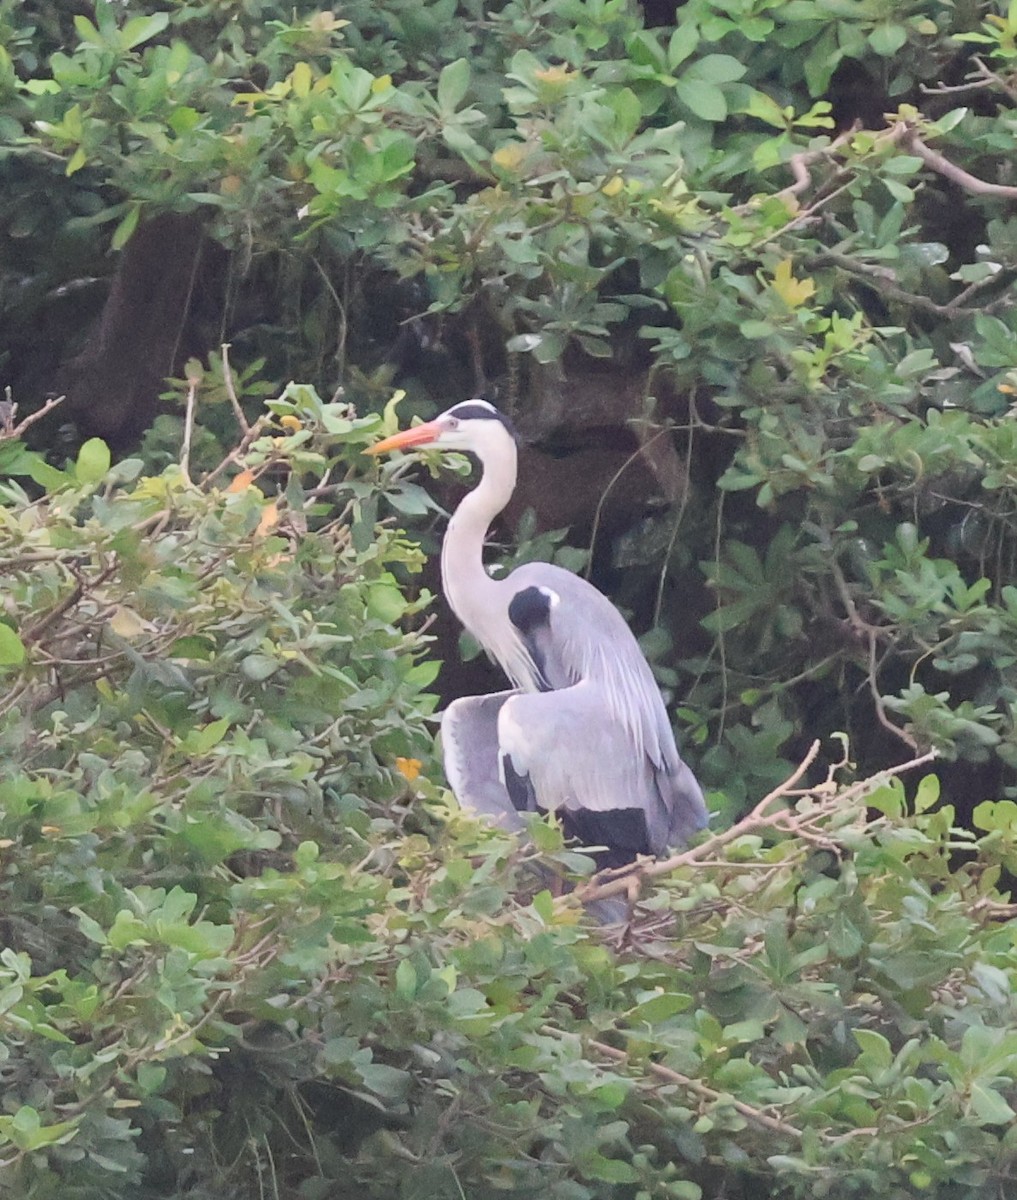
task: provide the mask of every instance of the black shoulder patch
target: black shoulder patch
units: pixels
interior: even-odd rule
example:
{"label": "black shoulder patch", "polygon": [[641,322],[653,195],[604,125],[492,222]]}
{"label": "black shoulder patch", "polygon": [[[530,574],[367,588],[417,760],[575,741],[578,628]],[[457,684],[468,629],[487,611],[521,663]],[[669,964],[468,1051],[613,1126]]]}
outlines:
{"label": "black shoulder patch", "polygon": [[508,606],[509,619],[525,638],[540,625],[548,625],[552,599],[547,591],[536,586],[530,586],[515,593]]}
{"label": "black shoulder patch", "polygon": [[549,614],[556,597],[546,589],[531,585],[514,594],[508,606],[508,613],[511,624],[517,629],[536,670],[537,676],[536,683],[539,691],[545,692],[553,689],[548,681],[545,651],[547,647],[547,638],[539,636],[550,629]]}
{"label": "black shoulder patch", "polygon": [[522,812],[532,812],[537,810],[535,792],[529,776],[521,774],[516,771],[508,754],[504,754],[501,759],[503,774],[506,790],[515,809]]}
{"label": "black shoulder patch", "polygon": [[560,810],[563,830],[567,836],[575,838],[587,846],[605,846],[605,850],[593,854],[598,870],[623,866],[638,856],[651,853],[645,813],[640,808],[622,808],[600,811],[579,808]]}
{"label": "black shoulder patch", "polygon": [[518,441],[518,434],[509,418],[487,401],[474,399],[457,404],[448,410],[448,414],[462,420],[490,419],[500,422],[513,438]]}

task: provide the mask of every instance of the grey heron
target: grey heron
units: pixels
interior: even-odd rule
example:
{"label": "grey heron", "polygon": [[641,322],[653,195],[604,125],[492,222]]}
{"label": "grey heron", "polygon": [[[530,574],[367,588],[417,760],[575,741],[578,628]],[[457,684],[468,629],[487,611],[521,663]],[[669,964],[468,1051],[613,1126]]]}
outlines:
{"label": "grey heron", "polygon": [[511,829],[522,825],[520,812],[556,812],[566,834],[589,846],[607,847],[598,856],[599,867],[622,865],[640,855],[660,855],[707,824],[707,811],[700,786],[678,752],[663,700],[635,637],[614,605],[592,584],[560,566],[535,561],[520,566],[503,579],[491,578],[483,564],[483,547],[491,523],[513,494],[517,473],[516,437],[510,421],[487,401],[475,399],[458,403],[435,419],[390,436],[369,448],[370,454],[429,447],[469,452],[481,462],[482,478],[455,509],[443,541],[441,567],[443,590],[453,613],[506,673],[512,688],[496,694],[457,699],[446,708],[441,727],[446,775],[459,803]]}

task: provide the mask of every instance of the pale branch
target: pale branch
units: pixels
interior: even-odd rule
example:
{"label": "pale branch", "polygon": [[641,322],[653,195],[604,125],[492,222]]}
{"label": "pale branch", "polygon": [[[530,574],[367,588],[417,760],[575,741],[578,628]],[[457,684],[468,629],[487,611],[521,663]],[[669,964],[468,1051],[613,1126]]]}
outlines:
{"label": "pale branch", "polygon": [[885,701],[879,690],[877,675],[876,650],[877,644],[875,633],[870,631],[869,638],[869,644],[867,682],[877,718],[881,726],[904,742],[913,752],[917,752],[919,748],[918,742],[907,730],[902,728],[891,721],[886,712]]}
{"label": "pale branch", "polygon": [[67,399],[65,395],[49,399],[39,410],[17,421],[18,405],[10,398],[10,389],[7,389],[6,398],[0,406],[0,441],[21,438],[27,429],[42,419]]}
{"label": "pale branch", "polygon": [[895,272],[890,268],[865,263],[835,251],[826,250],[809,257],[806,262],[810,266],[833,265],[862,280],[871,280],[873,286],[881,296],[938,317],[960,318],[984,312],[985,308],[965,307],[965,302],[978,291],[990,285],[1005,283],[999,275],[970,285],[947,302],[940,304],[923,295],[906,291],[897,285]]}
{"label": "pale branch", "polygon": [[[878,144],[895,143],[922,160],[927,166],[972,194],[1017,198],[1017,186],[998,184],[974,176],[926,144],[910,122],[900,121],[875,135]],[[799,197],[812,183],[810,168],[817,162],[831,160],[837,150],[859,132],[856,125],[824,147],[801,152],[791,157],[787,164],[794,177],[794,183],[776,193],[780,197]]]}
{"label": "pale branch", "polygon": [[235,418],[244,436],[250,431],[250,425],[242,409],[236,389],[229,357],[230,343],[222,343],[221,352],[225,388],[233,410]]}
{"label": "pale branch", "polygon": [[826,146],[797,153],[791,156],[787,164],[794,177],[794,183],[776,194],[780,197],[797,197],[809,187],[812,181],[810,168],[814,163],[825,160],[829,161],[840,147],[850,140],[857,131],[857,127],[852,125],[852,128],[839,135]]}
{"label": "pale branch", "polygon": [[918,157],[929,167],[973,195],[990,195],[1017,199],[1017,186],[994,183],[972,175],[923,142],[913,128],[903,123],[900,129],[899,139],[904,148]]}
{"label": "pale branch", "polygon": [[887,715],[884,700],[878,688],[876,654],[878,639],[887,637],[885,630],[866,621],[858,611],[846,579],[834,556],[831,560],[831,576],[852,630],[867,642],[867,674],[866,681],[880,725],[906,744],[912,753],[919,752],[919,745],[912,735],[892,722]]}
{"label": "pale branch", "polygon": [[821,742],[817,740],[792,774],[783,783],[763,797],[747,815],[726,830],[719,832],[698,845],[661,860],[641,859],[634,863],[599,874],[567,896],[561,898],[560,903],[578,901],[584,904],[617,895],[629,895],[645,880],[658,878],[687,866],[697,866],[714,859],[723,847],[744,836],[769,829],[776,829],[823,846],[836,845],[832,838],[815,829],[816,822],[863,797],[886,780],[933,761],[937,753],[933,750],[881,771],[842,790],[832,791],[811,812],[767,814],[771,805],[794,794],[793,790],[818,755]]}
{"label": "pale branch", "polygon": [[[743,1101],[714,1089],[710,1086],[662,1064],[649,1060],[645,1065],[648,1072],[667,1083],[682,1087],[709,1102],[730,1105],[742,1116],[753,1123],[775,1133],[798,1140],[802,1138],[802,1131],[795,1126]],[[628,1065],[630,1061],[629,1055],[624,1051],[598,1040],[588,1039],[587,1044],[591,1050],[616,1062]]]}
{"label": "pale branch", "polygon": [[192,377],[188,382],[188,391],[186,403],[185,424],[180,460],[181,472],[187,485],[191,485],[190,470],[190,457],[195,420],[196,400],[198,379]]}
{"label": "pale branch", "polygon": [[654,878],[713,855],[722,847],[758,826],[767,808],[797,784],[819,754],[820,742],[817,738],[799,765],[784,783],[769,793],[740,822],[716,834],[698,846],[658,861],[645,860],[601,874],[589,883],[576,889],[574,895],[583,902],[629,892],[632,878]]}
{"label": "pale branch", "polygon": [[206,487],[212,482],[225,470],[230,466],[240,462],[252,444],[263,431],[268,422],[266,417],[258,417],[244,435],[239,445],[229,452],[224,459],[203,478],[201,482],[203,487]]}

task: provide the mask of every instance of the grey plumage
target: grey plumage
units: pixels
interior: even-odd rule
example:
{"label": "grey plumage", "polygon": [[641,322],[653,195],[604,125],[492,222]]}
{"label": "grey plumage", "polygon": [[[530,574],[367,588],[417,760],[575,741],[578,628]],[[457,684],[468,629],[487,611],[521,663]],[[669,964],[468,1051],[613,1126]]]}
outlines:
{"label": "grey plumage", "polygon": [[454,512],[442,548],[442,578],[446,597],[461,621],[505,672],[513,686],[509,691],[454,701],[443,714],[442,735],[448,781],[460,802],[508,828],[520,826],[520,810],[556,811],[568,832],[588,844],[608,846],[603,865],[627,861],[639,854],[661,854],[707,824],[707,812],[701,788],[679,755],[659,689],[632,633],[613,604],[588,581],[549,563],[525,563],[503,580],[493,580],[483,568],[483,543],[491,520],[507,504],[516,480],[516,447],[508,421],[488,403],[474,400],[453,407],[434,421],[384,440],[373,451],[429,445],[471,451],[482,461],[483,477]]}

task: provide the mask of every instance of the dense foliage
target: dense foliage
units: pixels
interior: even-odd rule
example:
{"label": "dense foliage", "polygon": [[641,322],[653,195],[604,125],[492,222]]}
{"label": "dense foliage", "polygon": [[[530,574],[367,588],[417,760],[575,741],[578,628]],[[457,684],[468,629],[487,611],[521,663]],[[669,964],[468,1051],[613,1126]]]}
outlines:
{"label": "dense foliage", "polygon": [[392,625],[416,619],[395,580],[420,561],[375,506],[421,500],[396,468],[380,490],[356,462],[381,423],[292,387],[246,435],[247,450],[192,484],[189,456],[152,476],[93,441],[60,473],[14,441],[3,443],[8,469],[42,484],[42,494],[5,484],[0,519],[0,566],[8,583],[0,644],[0,743],[7,765],[0,787],[0,1194],[21,1198],[325,1196],[640,1198],[857,1196],[1005,1196],[1015,1155],[1017,928],[995,884],[1017,861],[1013,804],[982,805],[977,840],[959,834],[931,776],[908,799],[896,779],[822,788],[797,799],[791,786],[764,800],[743,822],[679,856],[651,890],[636,937],[618,954],[568,897],[554,901],[533,869],[588,870],[553,827],[534,822],[534,849],[459,816],[428,777],[431,663],[419,659],[421,639]]}
{"label": "dense foliage", "polygon": [[[666,429],[689,469],[667,503],[632,513],[599,556],[603,579],[657,631],[652,644],[705,778],[740,804],[819,734],[844,729],[870,769],[927,744],[979,768],[976,798],[1012,787],[1014,756],[1013,434],[1015,241],[1008,170],[1015,13],[988,5],[831,6],[817,0],[686,3],[663,28],[648,28],[629,0],[513,0],[497,5],[352,1],[339,12],[262,0],[75,6],[5,0],[0,6],[0,168],[5,182],[0,297],[13,398],[32,408],[49,366],[91,328],[109,247],[120,251],[161,212],[194,221],[226,252],[185,294],[190,307],[147,326],[142,341],[168,328],[165,356],[188,346],[205,358],[228,338],[236,361],[277,388],[298,377],[377,409],[396,371],[415,411],[428,412],[491,382],[520,420],[568,451],[570,413],[544,418],[557,371],[590,379],[598,364],[635,384],[628,412],[645,444]],[[130,334],[104,323],[86,348],[113,357],[76,418],[86,424],[132,368]],[[951,775],[951,795],[969,811],[966,784],[971,770]],[[175,255],[164,246],[149,275],[169,273]]]}
{"label": "dense foliage", "polygon": [[[1017,7],[990,3],[692,0],[649,21],[632,0],[353,0],[332,12],[305,0],[0,0],[0,384],[0,579],[0,1193],[23,1197],[327,1195],[645,1197],[1006,1196],[1012,1185],[1017,1087],[1012,909],[997,888],[1015,872],[1017,371],[1017,235],[1010,172]],[[634,613],[723,831],[784,778],[816,737],[846,730],[850,755],[827,785],[821,759],[793,786],[655,875],[636,934],[617,948],[569,900],[552,901],[533,862],[580,874],[589,865],[538,822],[532,851],[455,813],[431,756],[434,655],[421,635],[429,601],[415,574],[441,514],[401,467],[371,478],[358,452],[385,425],[393,382],[406,391],[402,421],[488,386],[561,469],[589,428],[624,432],[659,489],[608,527],[591,512],[598,575]],[[854,782],[934,746],[938,779]],[[29,427],[51,391],[68,399]],[[544,528],[521,555],[561,542]]]}

